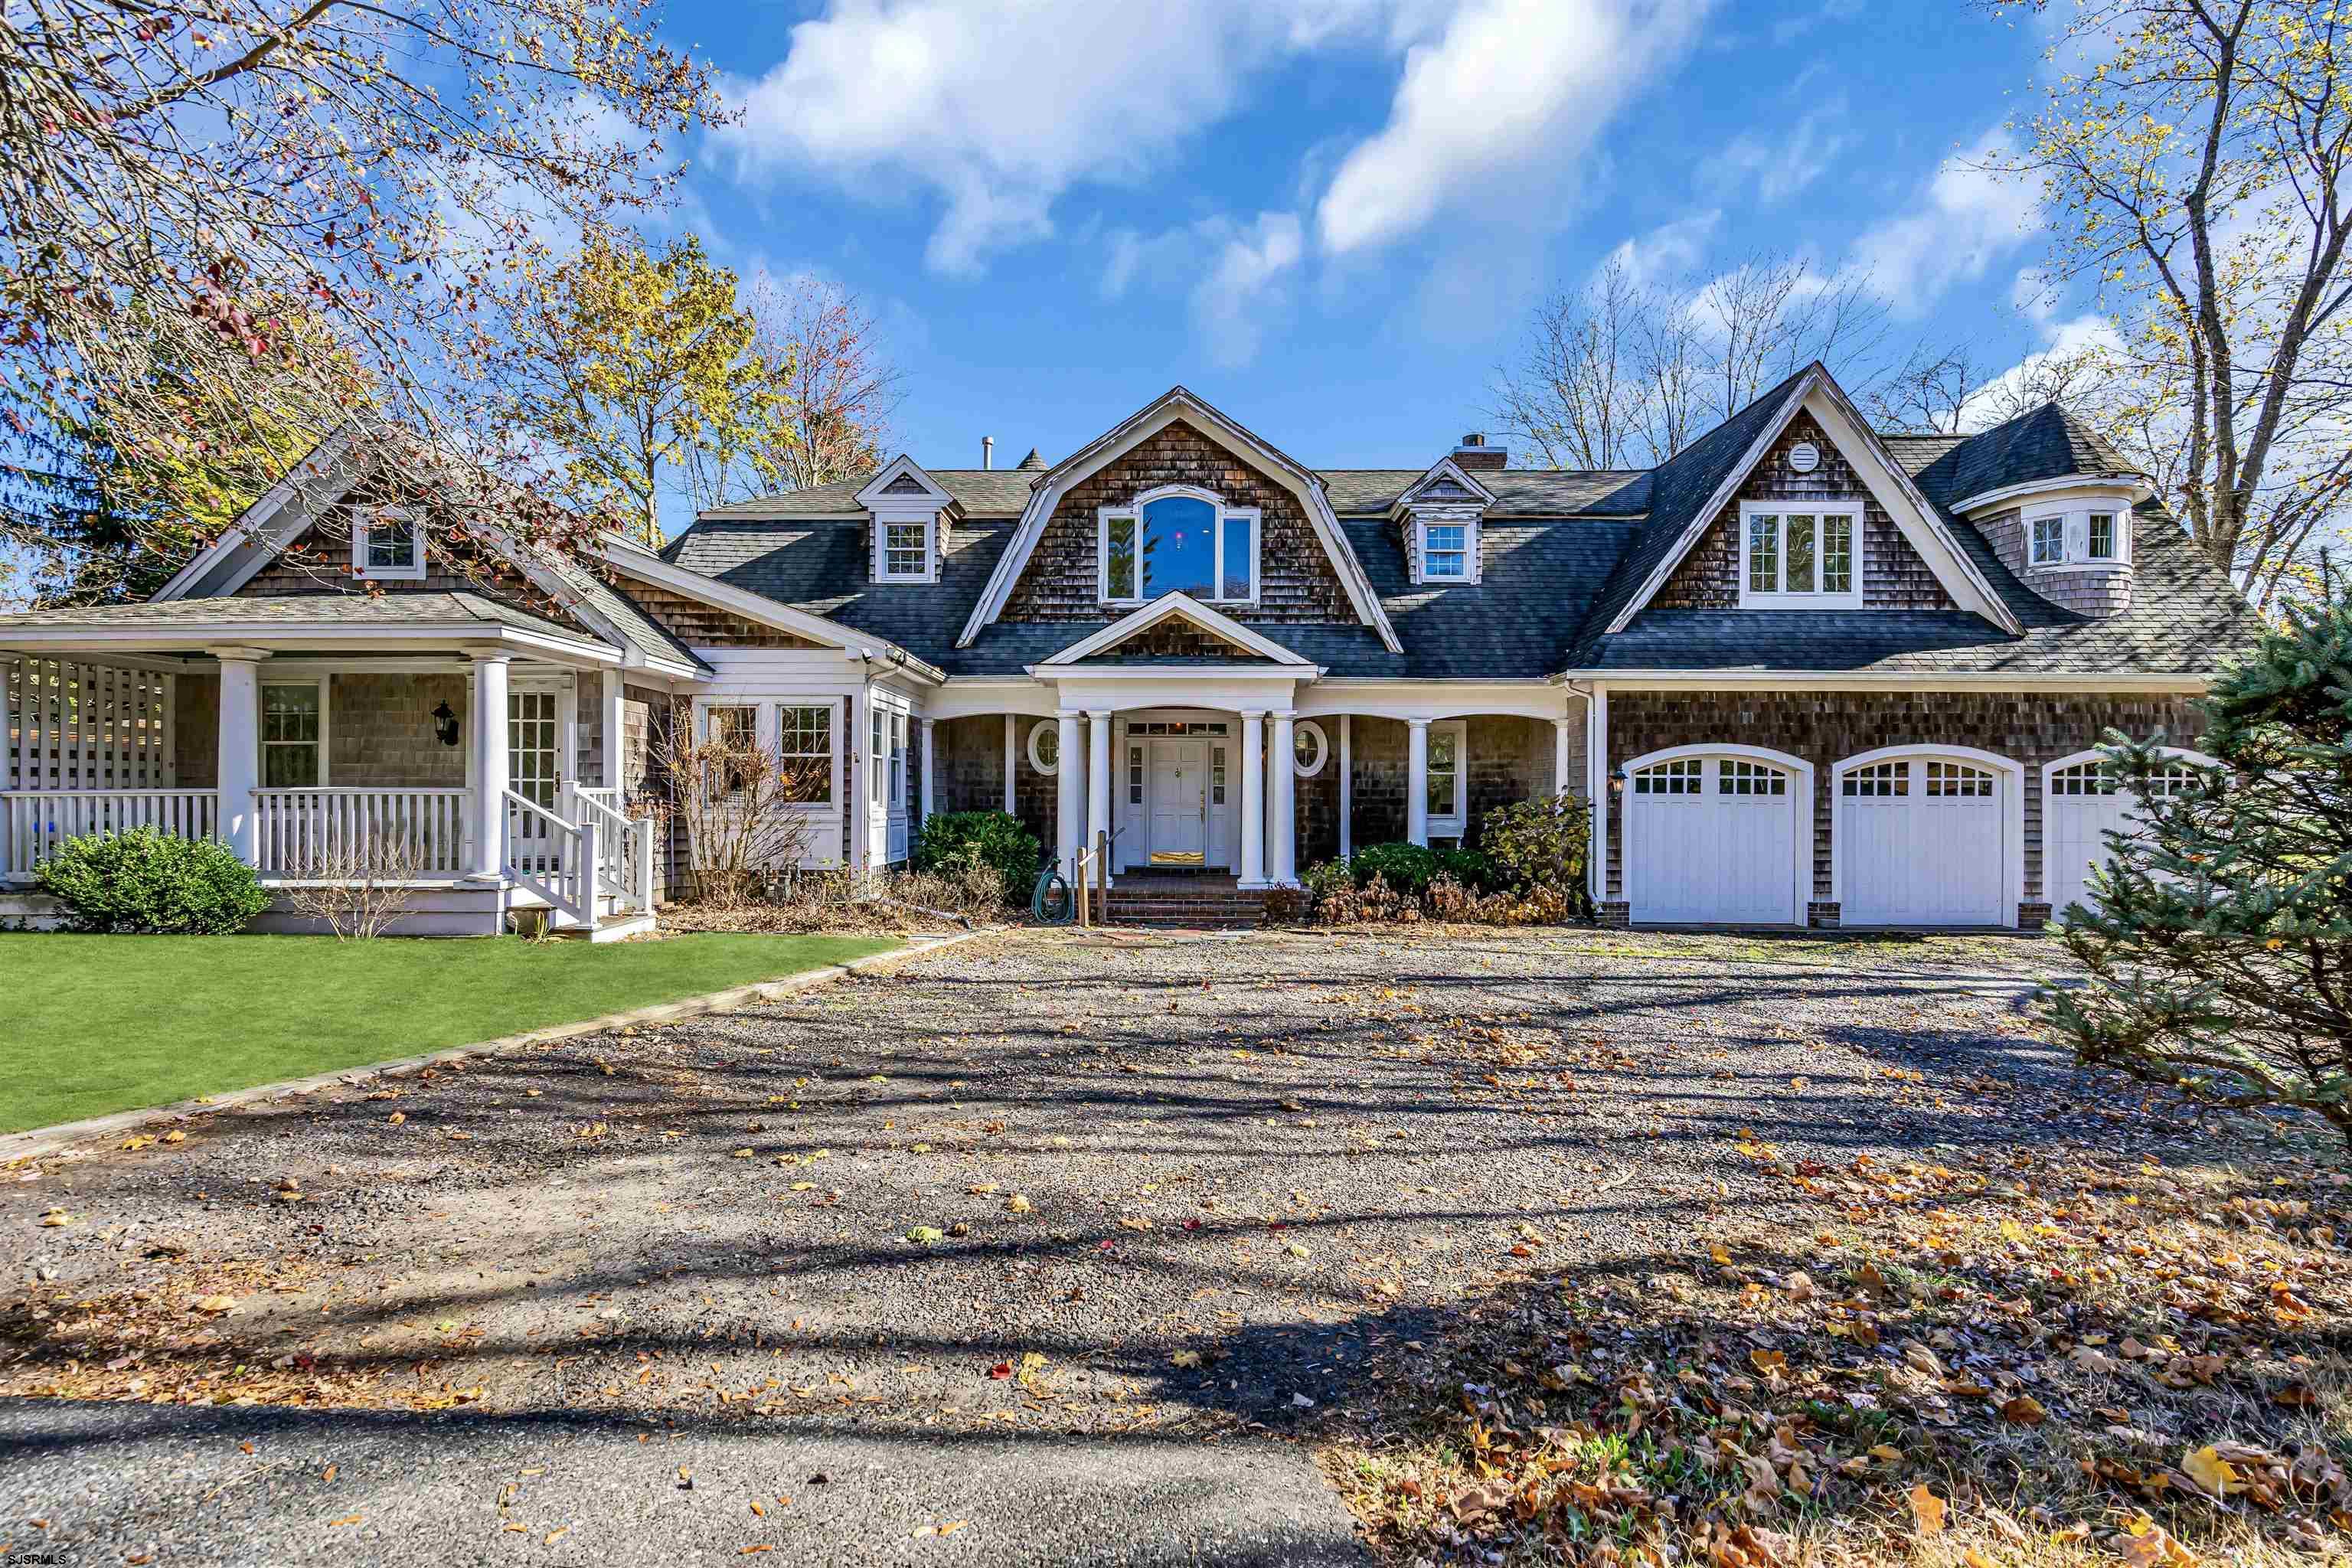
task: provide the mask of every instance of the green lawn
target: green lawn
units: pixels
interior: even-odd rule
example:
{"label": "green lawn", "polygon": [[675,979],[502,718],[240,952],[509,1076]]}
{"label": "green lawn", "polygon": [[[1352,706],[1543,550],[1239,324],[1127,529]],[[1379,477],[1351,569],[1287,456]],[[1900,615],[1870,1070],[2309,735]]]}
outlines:
{"label": "green lawn", "polygon": [[887,939],[700,933],[646,942],[380,940],[340,943],[329,936],[145,937],[0,933],[0,1131],[16,1131],[375,1062],[775,978],[871,954],[898,945]]}

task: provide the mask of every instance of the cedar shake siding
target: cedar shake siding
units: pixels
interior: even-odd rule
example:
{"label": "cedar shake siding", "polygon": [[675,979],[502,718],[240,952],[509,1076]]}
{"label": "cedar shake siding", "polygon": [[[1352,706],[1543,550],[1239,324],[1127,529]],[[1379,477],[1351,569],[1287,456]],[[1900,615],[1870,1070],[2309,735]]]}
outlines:
{"label": "cedar shake siding", "polygon": [[[1796,507],[1801,501],[1862,501],[1861,565],[1864,608],[1947,610],[1957,607],[1933,571],[1905,537],[1816,421],[1808,413],[1798,416],[1649,603],[1658,608],[1733,609],[1739,604],[1739,520],[1741,502],[1776,500]],[[1788,467],[1787,451],[1804,441],[1815,445],[1822,457],[1813,472],[1801,474]]]}
{"label": "cedar shake siding", "polygon": [[[1609,705],[1609,763],[1612,777],[1631,759],[1680,744],[1737,743],[1784,752],[1812,763],[1815,773],[1813,900],[1826,906],[1832,891],[1832,766],[1849,757],[1887,746],[1944,744],[1988,752],[2023,764],[2024,903],[2038,907],[2042,899],[2042,764],[2097,745],[2110,727],[2142,739],[2161,731],[2169,743],[2193,747],[2203,727],[2185,696],[2090,694],[2042,696],[2015,692],[1856,692],[1648,693],[1612,691]],[[1622,900],[1622,786],[1612,782],[1609,823],[1608,900]]]}
{"label": "cedar shake siding", "polygon": [[[938,774],[933,805],[939,812],[1003,811],[1004,803],[1004,715],[981,714],[938,721],[933,738]],[[1039,773],[1029,761],[1027,744],[1030,730],[1037,723],[1054,724],[1055,719],[1024,714],[1014,716],[1014,816],[1036,837],[1049,858],[1055,837],[1057,820],[1057,778]]]}
{"label": "cedar shake siding", "polygon": [[467,737],[462,730],[458,745],[443,745],[435,733],[432,710],[444,701],[466,721],[472,705],[471,682],[465,674],[336,674],[330,678],[327,726],[329,785],[396,788],[464,788],[467,783]]}
{"label": "cedar shake siding", "polygon": [[209,673],[184,673],[174,677],[172,726],[174,788],[199,789],[217,787],[219,677]]}
{"label": "cedar shake siding", "polygon": [[[1976,525],[2002,564],[2031,589],[2054,605],[2089,617],[2105,617],[2129,610],[2133,602],[2133,573],[2130,566],[2035,568],[2028,564],[2023,510],[2012,509],[1981,520]],[[2167,519],[2154,512],[2148,515],[2133,514],[2128,525],[2134,531],[2175,526]]]}
{"label": "cedar shake siding", "polygon": [[824,648],[826,645],[772,627],[758,625],[693,598],[646,584],[632,582],[628,595],[646,612],[683,643],[695,647],[803,650]]}
{"label": "cedar shake siding", "polygon": [[1049,518],[1000,618],[1008,622],[1098,621],[1117,616],[1099,600],[1098,508],[1127,505],[1140,492],[1166,484],[1192,484],[1219,496],[1227,506],[1255,507],[1261,513],[1259,550],[1260,594],[1256,605],[1219,605],[1239,622],[1272,624],[1353,624],[1357,618],[1338,574],[1295,495],[1225,447],[1178,420],[1071,489]]}

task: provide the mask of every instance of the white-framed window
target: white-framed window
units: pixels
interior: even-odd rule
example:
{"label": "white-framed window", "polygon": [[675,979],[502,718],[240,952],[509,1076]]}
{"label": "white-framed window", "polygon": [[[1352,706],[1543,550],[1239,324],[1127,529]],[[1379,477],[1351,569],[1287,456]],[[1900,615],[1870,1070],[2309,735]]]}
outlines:
{"label": "white-framed window", "polygon": [[906,803],[908,719],[906,713],[875,705],[871,709],[870,750],[871,798],[875,805],[895,810],[904,808]]}
{"label": "white-framed window", "polygon": [[1059,725],[1055,720],[1045,720],[1034,724],[1029,731],[1026,741],[1026,752],[1032,767],[1039,773],[1051,776],[1057,773],[1059,763]]}
{"label": "white-framed window", "polygon": [[1227,804],[1228,768],[1228,753],[1225,745],[1218,744],[1211,748],[1211,805],[1222,807]]}
{"label": "white-framed window", "polygon": [[1790,775],[1787,772],[1762,763],[1738,758],[1725,758],[1719,764],[1718,793],[1724,795],[1750,795],[1784,796],[1788,793]]}
{"label": "white-framed window", "polygon": [[1685,757],[1660,763],[1637,771],[1631,781],[1635,795],[1698,795],[1703,792],[1703,760],[1696,757]]}
{"label": "white-framed window", "polygon": [[781,705],[776,709],[777,752],[783,768],[788,794],[795,804],[822,806],[833,804],[835,707],[829,704]]}
{"label": "white-framed window", "polygon": [[425,550],[421,530],[412,516],[399,508],[383,508],[355,515],[352,534],[352,562],[354,576],[366,581],[422,580],[425,575]]}
{"label": "white-framed window", "polygon": [[1740,603],[1745,607],[1860,607],[1862,509],[1858,502],[1743,502],[1740,521]]}
{"label": "white-framed window", "polygon": [[933,554],[932,531],[936,521],[935,515],[914,518],[879,516],[877,521],[876,580],[881,582],[926,582],[931,579]]}
{"label": "white-framed window", "polygon": [[296,682],[264,684],[261,692],[261,782],[264,788],[315,788],[326,785],[327,677]]}
{"label": "white-framed window", "polygon": [[2086,567],[2116,567],[2126,563],[2130,557],[2129,512],[2122,507],[2111,504],[2074,510],[2027,513],[2024,523],[2028,563],[2032,568]]}
{"label": "white-framed window", "polygon": [[1466,721],[1450,721],[1431,723],[1428,733],[1425,802],[1428,834],[1433,837],[1461,837],[1466,830]]}
{"label": "white-framed window", "polygon": [[1910,767],[1908,761],[1899,760],[1871,764],[1848,771],[1843,776],[1843,795],[1849,796],[1869,798],[1885,798],[1907,796],[1909,793]]}
{"label": "white-framed window", "polygon": [[1293,731],[1295,775],[1300,777],[1313,777],[1319,774],[1328,759],[1330,748],[1325,732],[1319,724],[1307,721],[1296,724]]}
{"label": "white-framed window", "polygon": [[1130,745],[1128,749],[1128,784],[1129,805],[1140,806],[1144,802],[1146,767],[1144,748],[1140,745]]}
{"label": "white-framed window", "polygon": [[1128,507],[1105,507],[1098,511],[1098,594],[1104,603],[1144,603],[1178,591],[1202,602],[1251,603],[1258,596],[1260,511],[1255,508],[1227,507],[1213,493],[1187,486],[1145,492]]}
{"label": "white-framed window", "polygon": [[705,742],[714,747],[724,747],[730,752],[745,753],[743,760],[730,763],[726,774],[718,780],[719,787],[730,795],[740,794],[750,785],[751,780],[743,775],[757,764],[749,760],[758,751],[758,709],[752,704],[713,704],[703,709]]}
{"label": "white-framed window", "polygon": [[[2054,770],[2050,773],[2047,793],[2053,796],[2110,796],[2123,792],[2123,785],[2116,776],[2107,773],[2099,762],[2083,762]],[[2158,798],[2168,798],[2184,794],[2195,786],[2200,776],[2196,767],[2187,762],[2172,763],[2150,774],[2148,793]]]}
{"label": "white-framed window", "polygon": [[904,809],[908,800],[908,715],[894,710],[888,711],[888,804],[895,809]]}
{"label": "white-framed window", "polygon": [[1424,581],[1468,581],[1469,574],[1470,526],[1465,522],[1419,521],[1422,536],[1419,554]]}

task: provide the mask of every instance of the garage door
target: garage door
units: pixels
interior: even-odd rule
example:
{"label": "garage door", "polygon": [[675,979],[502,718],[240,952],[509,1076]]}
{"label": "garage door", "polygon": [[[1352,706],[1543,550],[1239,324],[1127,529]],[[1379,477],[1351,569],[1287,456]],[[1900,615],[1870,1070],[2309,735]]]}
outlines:
{"label": "garage door", "polygon": [[[2045,898],[2056,914],[2072,903],[2091,903],[2087,877],[2092,865],[2106,859],[2106,831],[2128,832],[2137,819],[2137,797],[2104,775],[2098,761],[2087,760],[2053,768],[2047,776],[2043,814],[2043,872]],[[2184,762],[2157,773],[2152,783],[2160,795],[2186,789],[2196,777],[2192,765]]]}
{"label": "garage door", "polygon": [[1839,786],[1836,831],[1841,880],[1841,922],[1847,925],[2001,925],[2015,918],[2008,900],[2005,843],[2007,779],[1994,768],[1956,759],[1907,758],[1862,765],[1843,773]]}
{"label": "garage door", "polygon": [[1805,806],[1794,771],[1747,758],[1685,756],[1633,769],[1625,795],[1623,832],[1625,889],[1631,920],[1646,923],[1796,923],[1796,820]]}

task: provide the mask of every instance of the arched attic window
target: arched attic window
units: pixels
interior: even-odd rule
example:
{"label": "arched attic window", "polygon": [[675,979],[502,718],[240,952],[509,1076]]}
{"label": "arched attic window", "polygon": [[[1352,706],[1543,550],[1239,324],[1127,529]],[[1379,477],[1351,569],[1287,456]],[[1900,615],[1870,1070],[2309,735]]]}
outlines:
{"label": "arched attic window", "polygon": [[1257,598],[1259,510],[1226,506],[1213,493],[1186,487],[1146,492],[1128,506],[1101,509],[1098,537],[1100,595],[1105,603],[1146,603],[1175,591],[1203,602],[1250,603]]}

